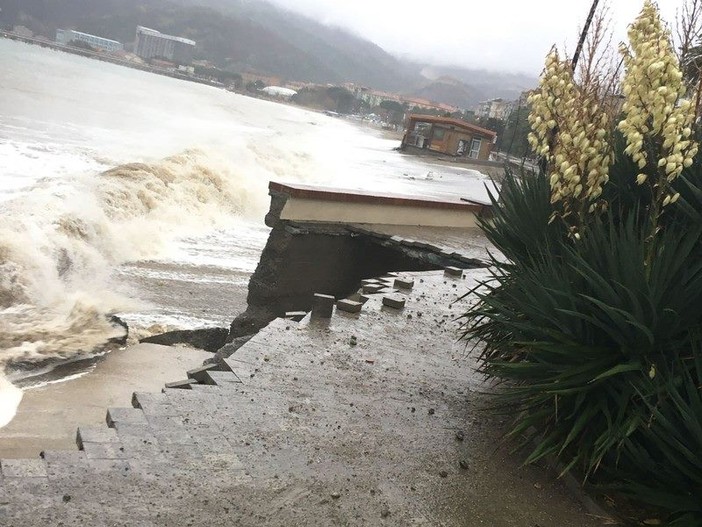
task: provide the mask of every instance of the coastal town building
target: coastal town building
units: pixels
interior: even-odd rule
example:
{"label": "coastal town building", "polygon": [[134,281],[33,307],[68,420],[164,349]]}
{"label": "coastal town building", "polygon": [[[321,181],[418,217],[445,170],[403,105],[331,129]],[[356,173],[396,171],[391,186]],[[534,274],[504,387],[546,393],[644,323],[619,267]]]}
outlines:
{"label": "coastal town building", "polygon": [[407,125],[401,146],[402,150],[418,152],[422,151],[459,157],[464,157],[479,160],[489,160],[490,154],[497,137],[496,133],[462,120],[448,117],[440,117],[413,114],[408,117]]}
{"label": "coastal town building", "polygon": [[272,97],[284,100],[288,100],[298,93],[293,89],[277,86],[268,86],[261,89],[261,93],[262,92]]}
{"label": "coastal town building", "polygon": [[135,52],[141,59],[149,60],[155,58],[168,61],[180,65],[189,65],[192,63],[196,42],[192,40],[181,37],[165,34],[153,29],[138,25],[136,33]]}
{"label": "coastal town building", "polygon": [[478,107],[476,111],[476,116],[479,118],[489,118],[501,120],[506,120],[514,107],[514,103],[501,98],[496,98],[479,103]]}
{"label": "coastal town building", "polygon": [[88,45],[93,48],[98,50],[112,52],[120,51],[124,48],[123,44],[117,41],[77,31],[72,30],[56,29],[56,42],[65,45],[67,45],[72,42],[81,42]]}

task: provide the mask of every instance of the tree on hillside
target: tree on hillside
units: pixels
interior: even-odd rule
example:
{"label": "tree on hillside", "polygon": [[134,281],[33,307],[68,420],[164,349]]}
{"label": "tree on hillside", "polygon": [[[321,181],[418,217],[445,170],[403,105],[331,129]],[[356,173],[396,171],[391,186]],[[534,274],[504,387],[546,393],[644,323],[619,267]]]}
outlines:
{"label": "tree on hillside", "polygon": [[387,110],[391,112],[395,112],[404,113],[405,109],[402,104],[397,101],[391,100],[384,100],[380,102],[379,107]]}
{"label": "tree on hillside", "polygon": [[505,128],[505,122],[500,119],[489,117],[482,117],[478,119],[477,124],[483,128],[485,128],[494,132],[500,136],[503,132]]}
{"label": "tree on hillside", "polygon": [[261,79],[254,81],[249,81],[246,85],[246,87],[247,91],[251,92],[255,92],[264,88],[265,84]]}
{"label": "tree on hillside", "polygon": [[379,105],[379,109],[385,110],[385,119],[388,123],[396,125],[402,124],[406,110],[406,107],[397,101],[391,100],[383,100]]}
{"label": "tree on hillside", "polygon": [[334,101],[336,108],[331,109],[341,114],[345,114],[354,113],[357,107],[357,101],[353,93],[342,87],[336,87],[327,88],[327,94],[330,99]]}
{"label": "tree on hillside", "polygon": [[530,105],[520,105],[512,111],[508,118],[501,138],[498,138],[498,149],[503,152],[516,157],[521,158],[527,157],[531,155],[531,148],[528,141],[528,135],[531,130],[528,120],[528,116],[531,110]]}

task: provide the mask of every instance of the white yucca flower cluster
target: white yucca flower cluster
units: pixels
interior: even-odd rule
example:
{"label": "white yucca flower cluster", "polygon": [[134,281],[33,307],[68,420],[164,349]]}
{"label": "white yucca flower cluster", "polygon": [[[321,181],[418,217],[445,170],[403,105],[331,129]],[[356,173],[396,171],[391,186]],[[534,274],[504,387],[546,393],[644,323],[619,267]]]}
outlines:
{"label": "white yucca flower cluster", "polygon": [[648,181],[665,191],[663,206],[676,201],[679,196],[668,192],[669,184],[682,173],[683,169],[691,165],[698,149],[697,144],[691,139],[696,110],[691,102],[684,98],[687,90],[679,63],[672,46],[669,32],[662,22],[657,8],[650,0],[646,0],[641,13],[629,29],[630,48],[622,45],[621,50],[626,68],[623,86],[625,101],[622,109],[626,117],[617,126],[627,140],[626,150],[641,171],[637,177],[637,183],[641,185]]}
{"label": "white yucca flower cluster", "polygon": [[[628,142],[625,151],[638,166],[639,171],[636,181],[640,185],[648,181],[654,190],[654,195],[665,206],[676,201],[680,195],[671,192],[670,183],[692,164],[699,147],[692,139],[692,129],[697,109],[685,96],[687,90],[678,60],[673,50],[669,32],[661,21],[657,6],[650,0],[645,0],[641,13],[629,29],[630,47],[621,45],[625,70],[622,88],[625,100],[622,110],[625,116],[616,126]],[[545,158],[549,172],[552,203],[560,202],[566,214],[573,209],[593,211],[609,178],[608,173],[614,157],[609,143],[611,119],[603,103],[603,95],[596,85],[578,84],[574,79],[571,62],[561,59],[554,47],[547,57],[539,88],[528,98],[532,108],[529,118],[532,130],[528,139],[534,152]]]}
{"label": "white yucca flower cluster", "polygon": [[608,170],[612,160],[611,150],[607,138],[608,117],[598,102],[597,94],[575,83],[570,62],[560,59],[557,50],[552,49],[547,58],[539,89],[529,96],[532,109],[529,119],[532,129],[528,139],[534,151],[545,157],[548,164],[553,203],[562,202],[567,212],[571,202],[593,202],[602,194],[602,186],[608,181]]}

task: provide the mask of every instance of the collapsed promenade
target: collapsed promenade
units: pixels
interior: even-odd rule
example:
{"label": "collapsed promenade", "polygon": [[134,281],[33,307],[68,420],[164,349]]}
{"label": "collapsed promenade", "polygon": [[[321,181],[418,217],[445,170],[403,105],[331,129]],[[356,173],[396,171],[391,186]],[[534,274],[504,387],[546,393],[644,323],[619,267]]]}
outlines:
{"label": "collapsed promenade", "polygon": [[[79,429],[75,451],[45,451],[40,459],[0,460],[0,525],[18,527],[57,525],[123,526],[240,525],[392,525],[590,527],[602,522],[589,514],[549,468],[520,466],[520,458],[501,444],[503,421],[484,411],[490,395],[463,343],[456,342],[457,317],[469,300],[456,301],[485,271],[473,270],[456,277],[437,271],[401,274],[415,285],[410,289],[395,288],[395,276],[385,276],[367,288],[361,312],[353,315],[336,309],[331,319],[275,320],[215,369],[190,372],[190,380],[160,393],[137,393],[120,408],[108,408],[105,426]],[[384,296],[406,301],[402,309],[383,305]]]}

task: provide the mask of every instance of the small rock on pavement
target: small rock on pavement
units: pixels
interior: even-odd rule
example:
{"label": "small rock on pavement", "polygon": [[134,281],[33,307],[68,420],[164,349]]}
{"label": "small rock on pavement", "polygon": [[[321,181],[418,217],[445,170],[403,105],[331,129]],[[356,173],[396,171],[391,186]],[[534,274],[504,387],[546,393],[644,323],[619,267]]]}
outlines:
{"label": "small rock on pavement", "polygon": [[389,509],[388,508],[384,508],[381,512],[381,516],[382,518],[386,518],[390,516],[391,513]]}
{"label": "small rock on pavement", "polygon": [[465,460],[460,460],[459,463],[459,467],[463,470],[467,470],[469,467],[468,462]]}
{"label": "small rock on pavement", "polygon": [[342,495],[338,492],[334,492],[330,495],[332,499],[339,499],[341,496]]}
{"label": "small rock on pavement", "polygon": [[448,472],[445,470],[443,470],[439,472],[439,476],[442,478],[446,478],[448,476]]}
{"label": "small rock on pavement", "polygon": [[463,441],[465,436],[464,437],[464,432],[459,430],[459,431],[456,432],[455,436],[456,440],[461,441]]}

